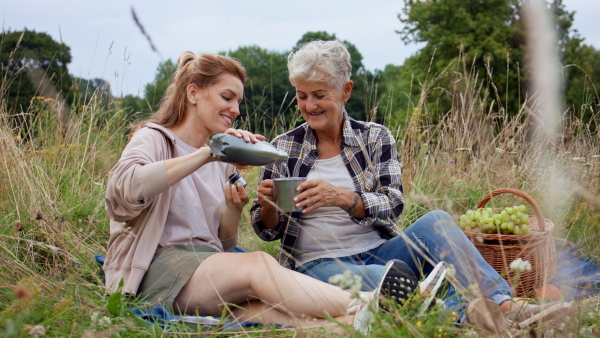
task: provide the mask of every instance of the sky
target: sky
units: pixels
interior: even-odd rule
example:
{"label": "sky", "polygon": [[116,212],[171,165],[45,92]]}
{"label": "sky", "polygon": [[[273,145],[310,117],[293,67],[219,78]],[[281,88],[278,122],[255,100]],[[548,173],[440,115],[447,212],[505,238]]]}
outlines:
{"label": "sky", "polygon": [[[153,80],[159,62],[169,59],[176,61],[181,52],[189,50],[199,53],[214,53],[236,49],[241,46],[255,45],[271,51],[289,51],[307,31],[325,31],[355,45],[363,57],[363,63],[368,70],[382,69],[388,64],[401,65],[406,58],[418,51],[421,45],[403,43],[396,31],[402,29],[402,23],[397,19],[403,5],[403,0],[307,0],[296,2],[282,0],[170,1],[144,0],[111,0],[97,1],[75,0],[0,0],[0,12],[3,30],[21,30],[25,28],[49,34],[57,41],[62,41],[71,48],[72,61],[69,65],[69,72],[75,76],[89,79],[99,77],[109,81],[114,95],[143,95],[144,86]],[[562,0],[568,10],[575,11],[574,27],[588,44],[600,50],[600,32],[596,21],[600,14],[600,0]],[[132,8],[158,51],[154,52],[132,17]]]}

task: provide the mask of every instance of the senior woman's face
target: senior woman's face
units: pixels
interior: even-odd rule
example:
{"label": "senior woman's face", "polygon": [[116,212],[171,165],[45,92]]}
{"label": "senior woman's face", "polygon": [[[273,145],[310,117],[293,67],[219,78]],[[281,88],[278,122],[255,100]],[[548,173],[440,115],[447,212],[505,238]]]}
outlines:
{"label": "senior woman's face", "polygon": [[343,90],[330,86],[324,82],[313,82],[296,80],[296,95],[299,107],[303,117],[314,131],[323,131],[338,130],[342,123],[343,119],[343,106],[350,96],[353,85],[352,81],[347,82]]}

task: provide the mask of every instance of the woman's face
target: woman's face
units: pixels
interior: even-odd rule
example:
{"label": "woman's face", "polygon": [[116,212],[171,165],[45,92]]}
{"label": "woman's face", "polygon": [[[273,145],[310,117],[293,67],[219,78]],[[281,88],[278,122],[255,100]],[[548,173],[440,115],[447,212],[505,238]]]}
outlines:
{"label": "woman's face", "polygon": [[324,82],[313,82],[298,80],[296,82],[296,96],[299,107],[303,117],[307,122],[311,128],[318,132],[337,132],[343,122],[343,110],[344,102],[348,100],[353,86],[353,81],[348,81],[345,86],[343,91]]}
{"label": "woman's face", "polygon": [[211,133],[221,133],[230,128],[236,117],[240,115],[239,106],[243,98],[243,84],[239,78],[231,74],[225,74],[219,75],[218,82],[206,88],[198,89],[193,94],[190,101],[197,101],[197,115],[200,125],[204,126]]}

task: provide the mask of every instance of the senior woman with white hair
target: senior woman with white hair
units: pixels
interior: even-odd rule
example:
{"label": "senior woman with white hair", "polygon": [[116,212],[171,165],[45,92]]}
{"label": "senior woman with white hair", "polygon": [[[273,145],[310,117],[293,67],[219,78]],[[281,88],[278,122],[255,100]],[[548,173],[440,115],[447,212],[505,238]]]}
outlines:
{"label": "senior woman with white hair", "polygon": [[[475,313],[475,303],[490,309],[504,320],[502,313],[512,312],[508,317],[514,320],[519,320],[541,311],[537,306],[516,306],[511,300],[511,289],[501,276],[486,262],[474,246],[465,236],[449,214],[439,210],[430,212],[419,219],[401,234],[395,224],[403,209],[404,202],[401,178],[401,166],[394,137],[386,127],[377,123],[357,121],[349,116],[344,106],[350,97],[354,84],[350,78],[351,70],[350,56],[345,45],[338,41],[310,41],[288,56],[289,80],[296,90],[297,103],[305,122],[297,128],[275,138],[271,143],[289,154],[288,162],[269,165],[261,168],[257,198],[251,209],[253,228],[260,238],[266,241],[281,240],[279,261],[282,265],[327,282],[334,276],[348,271],[363,278],[363,290],[371,290],[375,288],[387,262],[395,259],[406,262],[415,274],[443,276],[446,265],[454,265],[458,282],[463,288],[473,284],[480,285],[486,296],[478,303],[473,301],[466,312]],[[270,200],[273,194],[273,179],[286,176],[289,171],[292,176],[306,178],[297,188],[299,192],[294,200],[299,211],[286,214],[277,209]],[[452,287],[447,296],[449,306],[459,309]],[[495,329],[496,324],[480,324]]]}

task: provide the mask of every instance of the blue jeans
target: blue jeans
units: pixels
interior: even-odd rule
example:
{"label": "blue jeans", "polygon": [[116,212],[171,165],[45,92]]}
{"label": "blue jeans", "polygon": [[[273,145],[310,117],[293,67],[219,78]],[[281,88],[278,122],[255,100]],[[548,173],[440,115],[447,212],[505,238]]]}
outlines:
{"label": "blue jeans", "polygon": [[[499,304],[509,299],[511,292],[508,284],[484,259],[476,248],[457,225],[449,214],[443,211],[437,210],[428,213],[420,218],[399,236],[386,241],[383,245],[363,253],[347,257],[318,259],[310,262],[298,268],[300,272],[326,282],[333,276],[349,270],[354,274],[363,277],[363,291],[373,290],[382,276],[384,265],[392,259],[398,259],[406,262],[417,275],[425,276],[435,267],[423,258],[427,257],[435,264],[441,261],[454,265],[458,281],[463,289],[471,285],[479,286],[486,296]],[[464,304],[453,288],[450,288],[444,300],[447,307],[462,315]]]}

